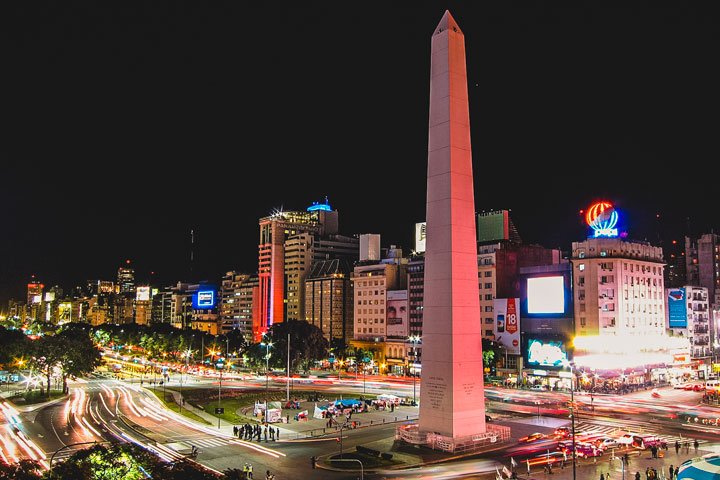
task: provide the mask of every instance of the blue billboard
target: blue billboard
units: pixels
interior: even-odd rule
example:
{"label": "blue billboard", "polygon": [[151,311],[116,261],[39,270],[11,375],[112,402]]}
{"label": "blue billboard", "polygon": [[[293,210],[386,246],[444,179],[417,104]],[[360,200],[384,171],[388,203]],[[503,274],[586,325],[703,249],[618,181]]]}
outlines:
{"label": "blue billboard", "polygon": [[211,309],[215,307],[216,301],[216,295],[214,290],[200,290],[193,295],[193,308],[202,310],[205,309]]}
{"label": "blue billboard", "polygon": [[527,348],[527,365],[535,367],[562,367],[568,360],[568,355],[563,342],[558,340],[540,339],[528,339]]}
{"label": "blue billboard", "polygon": [[669,324],[669,328],[687,328],[688,323],[687,320],[687,309],[686,292],[685,288],[672,288],[668,290],[668,302]]}

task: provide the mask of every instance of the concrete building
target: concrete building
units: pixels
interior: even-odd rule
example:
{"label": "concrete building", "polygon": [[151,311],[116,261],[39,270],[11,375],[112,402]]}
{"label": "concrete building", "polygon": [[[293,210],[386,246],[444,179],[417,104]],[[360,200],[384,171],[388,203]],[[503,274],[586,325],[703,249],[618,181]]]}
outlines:
{"label": "concrete building", "polygon": [[199,284],[192,284],[179,282],[173,290],[171,309],[171,323],[174,327],[184,329],[189,327],[216,335],[220,333],[220,317],[218,310],[217,289],[211,285]]}
{"label": "concrete building", "polygon": [[510,241],[518,244],[523,243],[518,231],[510,216],[509,210],[495,210],[493,211],[482,212],[477,215],[477,240],[480,245],[487,243],[494,243],[502,241]]}
{"label": "concrete building", "polygon": [[713,353],[711,339],[710,316],[711,312],[709,300],[708,289],[704,287],[688,286],[666,289],[665,301],[666,301],[667,322],[666,326],[673,336],[680,336],[688,338],[690,342],[690,351],[691,359],[710,363]]}
{"label": "concrete building", "polygon": [[384,342],[387,335],[386,324],[386,305],[387,291],[397,289],[403,286],[405,279],[401,279],[401,269],[404,270],[403,266],[395,263],[374,263],[367,265],[359,265],[354,268],[353,276],[354,304],[354,339],[363,341]]}
{"label": "concrete building", "polygon": [[496,298],[517,298],[520,292],[518,280],[521,268],[549,265],[556,265],[562,263],[561,251],[557,249],[550,249],[537,245],[525,245],[507,241],[491,243],[485,243],[479,246],[477,259],[478,267],[478,280],[482,329],[483,338],[494,340],[493,328],[494,322],[493,305]]}
{"label": "concrete building", "polygon": [[248,341],[253,341],[255,331],[259,332],[259,325],[254,325],[253,321],[258,319],[259,303],[259,281],[257,275],[253,275],[230,271],[225,274],[222,280],[220,311],[222,333],[226,333],[234,329],[239,329]]}
{"label": "concrete building", "polygon": [[306,278],[304,290],[305,320],[318,327],[329,342],[336,338],[348,343],[353,337],[353,289],[351,279],[351,267],[345,259],[333,259],[329,260],[316,261]]}
{"label": "concrete building", "polygon": [[693,239],[689,237],[685,238],[686,277],[688,285],[701,286],[708,289],[709,301],[711,305],[720,305],[720,235],[713,233],[708,233],[701,236],[697,239]]}
{"label": "concrete building", "polygon": [[582,242],[572,242],[572,257],[574,281],[574,303],[577,336],[629,337],[660,336],[665,335],[664,268],[662,249],[646,243],[632,242],[617,238],[590,238]]}
{"label": "concrete building", "polygon": [[[258,267],[260,303],[259,320],[260,329],[264,332],[274,323],[284,321],[286,317],[286,270],[285,266],[286,242],[289,238],[305,233],[323,236],[337,233],[338,225],[338,212],[334,210],[327,204],[313,204],[307,211],[277,211],[270,215],[259,220],[259,227],[260,233]],[[300,314],[299,305],[292,311]]]}
{"label": "concrete building", "polygon": [[172,287],[165,287],[157,291],[152,295],[151,318],[151,323],[172,323],[173,294]]}
{"label": "concrete building", "polygon": [[361,234],[359,240],[359,247],[360,251],[359,256],[359,261],[363,262],[370,261],[379,261],[381,257],[381,236],[378,234]]}

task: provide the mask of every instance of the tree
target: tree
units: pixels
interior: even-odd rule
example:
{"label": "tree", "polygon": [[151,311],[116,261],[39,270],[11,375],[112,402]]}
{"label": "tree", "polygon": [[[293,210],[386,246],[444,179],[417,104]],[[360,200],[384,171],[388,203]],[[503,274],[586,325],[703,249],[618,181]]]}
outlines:
{"label": "tree", "polygon": [[270,357],[270,365],[275,366],[285,367],[287,363],[287,338],[290,333],[290,367],[292,372],[301,369],[307,373],[314,362],[324,359],[328,356],[329,343],[319,328],[305,321],[291,320],[274,324],[270,327],[269,336],[273,344],[272,351],[276,353]]}
{"label": "tree", "polygon": [[102,358],[100,350],[95,344],[87,332],[77,335],[72,333],[72,331],[64,331],[57,335],[59,338],[59,343],[65,347],[64,353],[61,357],[58,365],[62,374],[63,388],[63,392],[67,393],[67,377],[75,378],[92,372],[101,364]]}
{"label": "tree", "polygon": [[34,461],[28,460],[21,460],[20,462],[7,465],[1,462],[0,463],[0,478],[7,480],[41,480],[41,473],[43,470],[40,464]]}
{"label": "tree", "polygon": [[47,379],[46,392],[46,396],[50,395],[51,380],[54,369],[61,361],[65,353],[67,346],[63,337],[52,335],[54,336],[43,336],[34,341],[33,346],[33,355],[31,361],[31,366]]}
{"label": "tree", "polygon": [[20,330],[9,330],[4,327],[0,326],[0,366],[8,370],[12,369],[15,364],[15,359],[19,357],[28,350],[30,341],[27,338]]}

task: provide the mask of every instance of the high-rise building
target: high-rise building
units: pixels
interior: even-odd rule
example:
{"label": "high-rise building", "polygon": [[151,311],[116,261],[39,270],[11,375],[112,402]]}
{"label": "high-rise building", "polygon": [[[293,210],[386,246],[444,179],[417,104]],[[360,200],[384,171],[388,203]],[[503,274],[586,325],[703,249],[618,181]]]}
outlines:
{"label": "high-rise building", "polygon": [[667,317],[667,327],[673,336],[681,336],[689,339],[690,345],[690,355],[693,360],[705,360],[709,362],[713,352],[711,340],[710,319],[710,307],[707,287],[684,286],[677,288],[667,288],[665,294]]}
{"label": "high-rise building", "polygon": [[493,243],[485,243],[479,246],[478,261],[478,278],[482,332],[483,338],[494,339],[493,329],[494,321],[493,307],[495,298],[514,298],[519,296],[519,286],[518,279],[521,268],[558,264],[562,262],[561,253],[559,249],[550,249],[537,245],[524,245],[509,241],[504,241]]}
{"label": "high-rise building", "polygon": [[166,287],[153,292],[152,296],[151,319],[152,323],[172,323],[173,301],[173,287]]}
{"label": "high-rise building", "polygon": [[258,326],[253,324],[253,320],[258,318],[259,294],[258,296],[259,284],[257,275],[252,275],[231,271],[225,274],[222,280],[222,285],[220,311],[222,332],[226,333],[234,329],[238,329],[248,341],[253,341],[260,337]]}
{"label": "high-rise building", "polygon": [[720,304],[720,235],[713,233],[707,233],[695,239],[686,236],[685,243],[687,285],[701,286],[708,289],[709,298],[710,304]]}
{"label": "high-rise building", "polygon": [[353,274],[354,304],[354,339],[375,342],[384,342],[387,335],[386,315],[387,291],[404,288],[407,277],[407,266],[401,263],[382,263],[377,263],[355,266]]}
{"label": "high-rise building", "polygon": [[[258,250],[258,275],[260,283],[260,312],[259,323],[261,331],[266,331],[273,323],[282,322],[287,318],[286,308],[287,294],[286,246],[286,242],[292,237],[305,233],[317,236],[333,235],[337,233],[338,225],[338,212],[332,209],[327,202],[323,204],[314,203],[305,212],[289,212],[278,210],[271,215],[260,219],[260,238]],[[298,273],[298,277],[293,277],[294,286],[302,285],[300,273],[289,269],[293,274]],[[301,315],[302,310],[299,303],[293,306],[293,315]],[[292,243],[296,254],[305,253],[297,250],[301,246],[297,243]],[[303,269],[305,264],[303,259],[303,265],[298,265],[298,269]]]}
{"label": "high-rise building", "polygon": [[379,261],[381,257],[381,236],[378,234],[361,234],[359,240],[359,246],[360,250],[359,255],[359,261],[363,262],[368,261]]}
{"label": "high-rise building", "polygon": [[130,260],[126,260],[126,264],[118,269],[117,276],[118,293],[123,294],[128,294],[132,296],[136,295],[135,282],[135,273],[134,269],[130,267]]}
{"label": "high-rise building", "polygon": [[319,328],[327,340],[339,339],[347,343],[353,338],[353,291],[351,281],[351,269],[348,262],[344,259],[319,260],[313,264],[312,268],[305,281],[305,298],[304,302],[305,308],[304,319]]}
{"label": "high-rise building", "polygon": [[218,292],[214,286],[203,284],[192,284],[179,282],[173,290],[171,309],[171,323],[174,327],[183,329],[188,328],[199,330],[215,335],[221,333],[220,322],[220,316],[218,312]]}
{"label": "high-rise building", "polygon": [[42,297],[44,288],[44,284],[34,281],[27,284],[27,305],[38,304],[42,302]]}
{"label": "high-rise building", "polygon": [[510,217],[509,210],[496,210],[494,211],[482,212],[477,215],[477,240],[479,244],[491,242],[509,241],[516,243],[522,243],[518,230]]}
{"label": "high-rise building", "polygon": [[619,238],[589,238],[582,242],[572,242],[572,257],[574,284],[574,300],[576,331],[577,336],[601,336],[611,342],[613,338],[649,338],[665,335],[664,268],[662,249],[646,243],[626,241]]}

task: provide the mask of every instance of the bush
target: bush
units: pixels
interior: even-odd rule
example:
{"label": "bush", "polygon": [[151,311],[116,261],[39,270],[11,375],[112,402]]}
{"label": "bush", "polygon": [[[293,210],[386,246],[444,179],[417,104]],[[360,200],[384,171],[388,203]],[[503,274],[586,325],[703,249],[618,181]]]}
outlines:
{"label": "bush", "polygon": [[391,453],[385,452],[380,454],[380,457],[385,460],[391,460],[393,456],[393,454]]}
{"label": "bush", "polygon": [[377,450],[366,447],[364,447],[360,445],[356,446],[356,448],[357,453],[362,453],[369,456],[379,457],[381,453]]}

